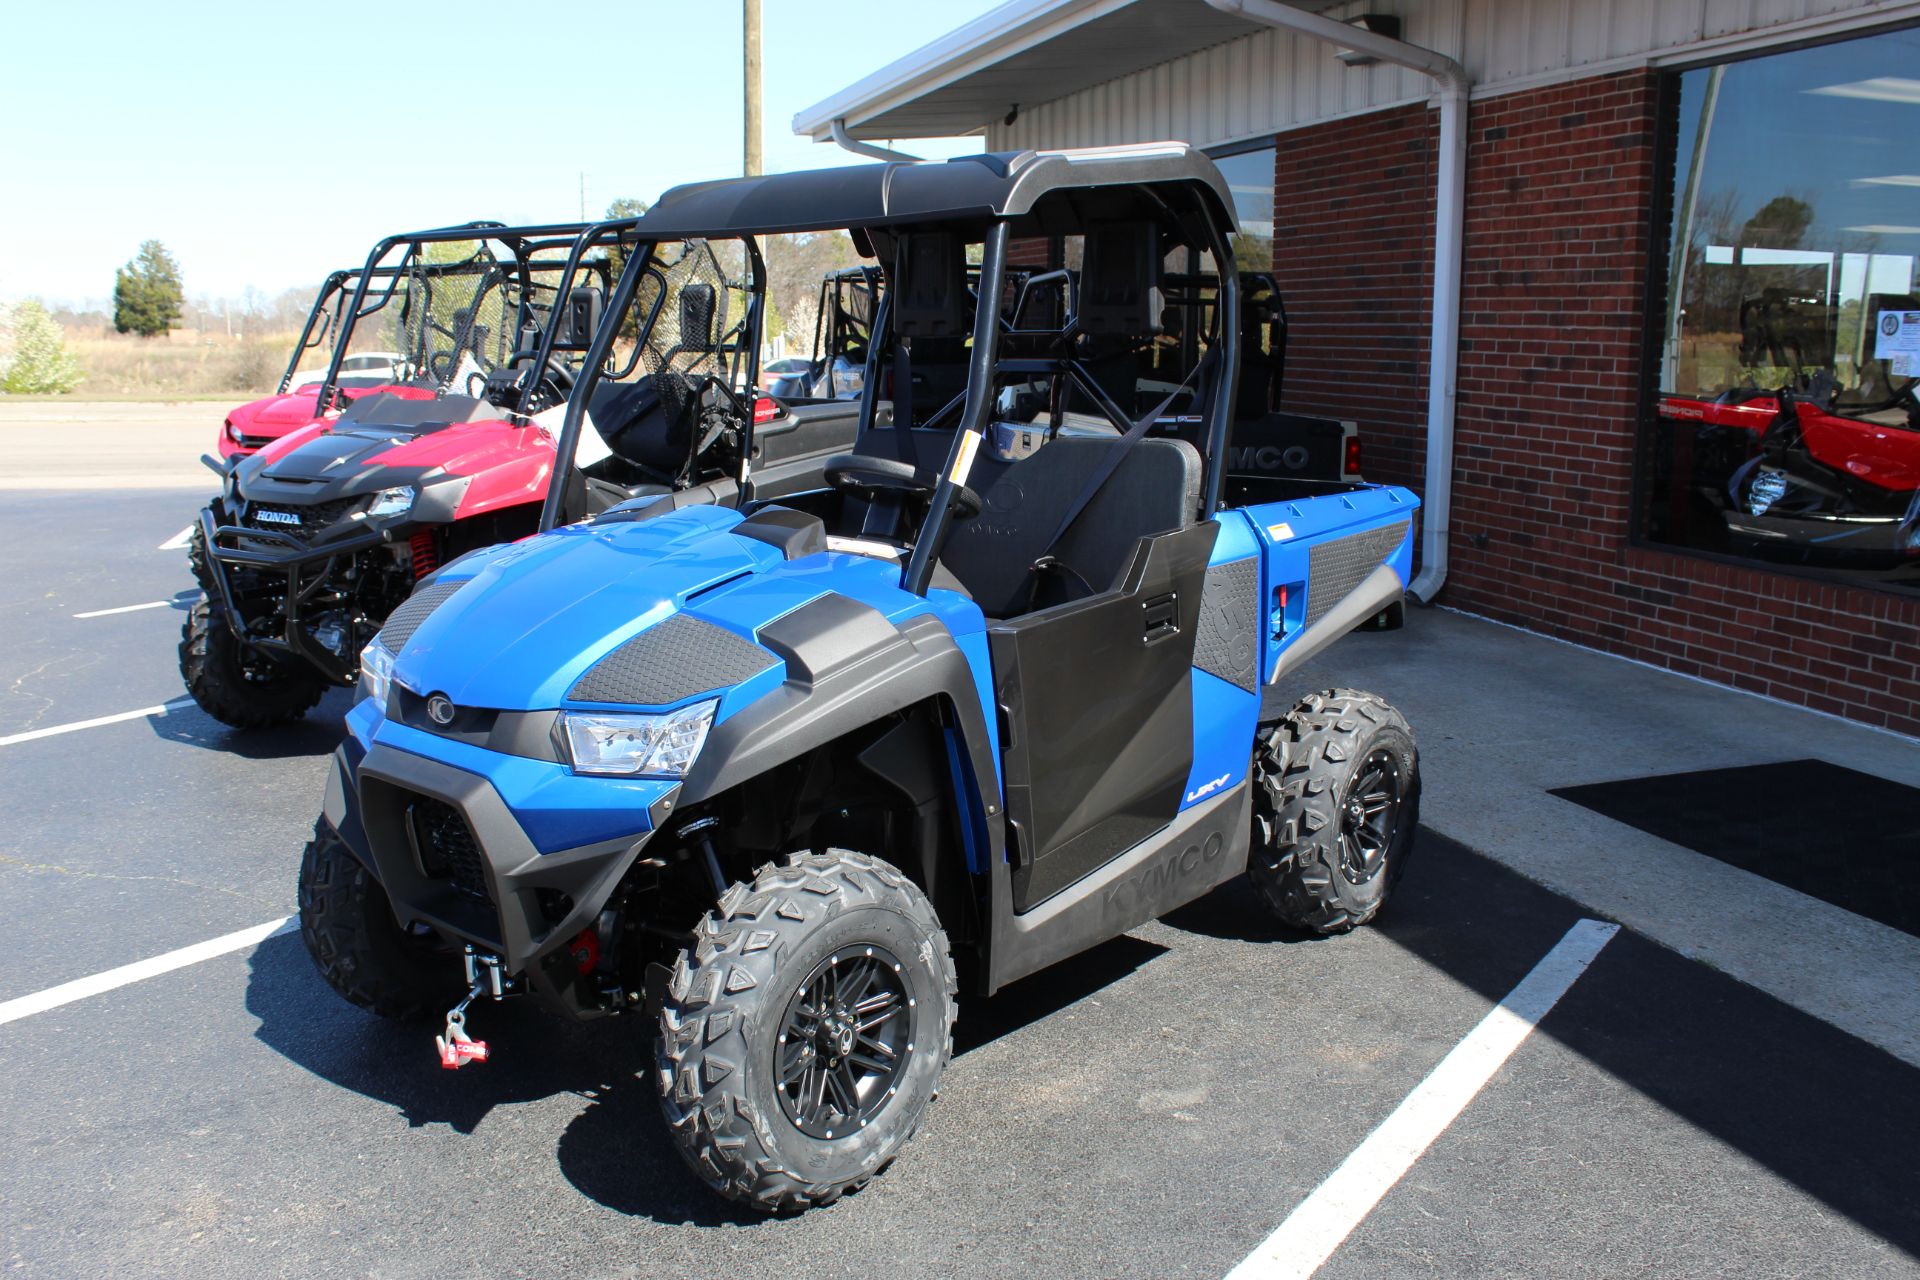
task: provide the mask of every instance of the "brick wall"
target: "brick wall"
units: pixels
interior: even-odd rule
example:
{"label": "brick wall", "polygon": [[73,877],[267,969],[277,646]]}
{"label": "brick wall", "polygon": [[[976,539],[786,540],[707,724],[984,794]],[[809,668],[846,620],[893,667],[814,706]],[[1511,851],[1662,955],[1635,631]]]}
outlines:
{"label": "brick wall", "polygon": [[[1474,102],[1471,123],[1453,522],[1446,603],[1580,643],[1903,732],[1920,734],[1920,601],[1629,544],[1630,510],[1655,177],[1656,82],[1650,73],[1626,73]],[[1276,165],[1276,266],[1293,321],[1286,394],[1287,407],[1359,420],[1370,477],[1420,487],[1423,452],[1434,115],[1422,107],[1356,117],[1281,136]]]}
{"label": "brick wall", "polygon": [[1054,266],[1054,247],[1056,242],[1050,236],[1012,238],[1009,242],[1006,258],[1008,266],[1038,269],[1046,269]]}

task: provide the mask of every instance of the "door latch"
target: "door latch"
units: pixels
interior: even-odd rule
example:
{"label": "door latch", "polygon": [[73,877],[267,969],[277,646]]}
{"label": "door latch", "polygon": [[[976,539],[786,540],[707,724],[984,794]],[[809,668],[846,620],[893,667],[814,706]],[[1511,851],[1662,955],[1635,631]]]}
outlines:
{"label": "door latch", "polygon": [[1143,641],[1149,645],[1179,634],[1178,601],[1177,593],[1170,593],[1142,602]]}

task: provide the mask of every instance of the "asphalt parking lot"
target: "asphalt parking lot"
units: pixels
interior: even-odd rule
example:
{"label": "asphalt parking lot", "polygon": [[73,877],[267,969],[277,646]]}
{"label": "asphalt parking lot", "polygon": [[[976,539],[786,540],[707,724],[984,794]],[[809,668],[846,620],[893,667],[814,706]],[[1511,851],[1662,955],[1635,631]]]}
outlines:
{"label": "asphalt parking lot", "polygon": [[[644,1025],[563,1026],[511,1003],[473,1015],[496,1060],[454,1075],[438,1069],[428,1028],[387,1026],[332,996],[292,933],[0,1025],[0,1259],[20,1275],[255,1275],[1222,1276],[1246,1259],[1592,910],[1430,832],[1379,926],[1321,942],[1277,931],[1238,884],[987,1001],[963,1002],[956,1057],[923,1130],[894,1170],[855,1197],[796,1219],[760,1220],[712,1198],[684,1173],[656,1120]],[[1627,928],[1619,932],[1318,1271],[1321,1276],[1920,1275],[1920,1073],[1905,1061]],[[182,703],[173,652],[190,585],[182,551],[162,549],[198,506],[193,488],[91,494],[11,491],[0,499],[0,1003],[285,916],[345,697],[337,694],[291,732],[236,736]],[[45,736],[38,731],[159,706],[167,710]]]}

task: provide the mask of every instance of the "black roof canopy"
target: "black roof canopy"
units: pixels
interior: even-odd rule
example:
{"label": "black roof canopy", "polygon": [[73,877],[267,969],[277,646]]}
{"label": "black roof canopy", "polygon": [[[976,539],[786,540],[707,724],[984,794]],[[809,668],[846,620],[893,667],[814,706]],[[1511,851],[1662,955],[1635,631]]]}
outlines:
{"label": "black roof canopy", "polygon": [[1015,218],[1029,213],[1042,196],[1057,191],[1127,186],[1189,184],[1196,188],[1224,231],[1235,229],[1232,203],[1225,180],[1208,156],[1181,142],[1061,151],[974,154],[945,161],[868,164],[689,184],[671,188],[638,220],[636,232],[649,239],[799,232],[840,228],[875,228],[906,224]]}

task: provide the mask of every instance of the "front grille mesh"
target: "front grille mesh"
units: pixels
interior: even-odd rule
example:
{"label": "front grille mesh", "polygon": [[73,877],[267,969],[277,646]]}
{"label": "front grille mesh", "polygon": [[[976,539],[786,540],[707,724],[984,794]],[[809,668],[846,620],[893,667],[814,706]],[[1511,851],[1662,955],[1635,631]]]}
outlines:
{"label": "front grille mesh", "polygon": [[[247,527],[310,535],[324,529],[346,516],[365,499],[354,497],[309,505],[288,505],[262,502],[249,505],[243,517],[243,524]],[[262,519],[262,512],[294,516],[298,521],[297,525],[270,519]]]}
{"label": "front grille mesh", "polygon": [[483,855],[464,816],[452,806],[431,797],[421,796],[412,801],[408,811],[423,871],[428,877],[445,880],[462,895],[491,905]]}

